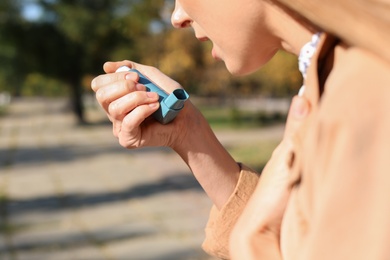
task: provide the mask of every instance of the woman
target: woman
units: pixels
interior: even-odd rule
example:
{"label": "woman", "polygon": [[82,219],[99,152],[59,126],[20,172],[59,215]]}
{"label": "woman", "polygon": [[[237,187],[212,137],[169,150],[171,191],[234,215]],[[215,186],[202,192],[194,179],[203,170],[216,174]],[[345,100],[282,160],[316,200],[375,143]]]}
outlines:
{"label": "woman", "polygon": [[154,68],[128,61],[105,63],[104,68],[106,74],[93,79],[92,86],[99,102],[106,111],[113,124],[113,132],[122,146],[130,149],[145,146],[168,146],[178,153],[188,165],[214,204],[206,230],[205,250],[221,258],[254,259],[387,259],[390,255],[386,242],[390,235],[390,204],[387,200],[390,196],[390,165],[390,111],[390,65],[368,50],[353,45],[349,45],[321,30],[286,7],[272,1],[262,0],[177,0],[171,23],[177,28],[192,27],[199,41],[210,40],[213,44],[212,56],[225,62],[228,71],[235,75],[248,74],[258,69],[270,60],[277,50],[282,49],[300,56],[300,68],[304,76],[304,86],[299,96],[294,97],[290,110],[284,138],[274,153],[261,175],[234,161],[216,138],[205,119],[191,103],[187,102],[181,113],[171,124],[161,125],[148,117],[158,108],[157,94],[145,92],[145,87],[137,83],[138,75],[130,72],[113,73],[121,66],[126,65],[139,70],[169,92],[181,86]]}

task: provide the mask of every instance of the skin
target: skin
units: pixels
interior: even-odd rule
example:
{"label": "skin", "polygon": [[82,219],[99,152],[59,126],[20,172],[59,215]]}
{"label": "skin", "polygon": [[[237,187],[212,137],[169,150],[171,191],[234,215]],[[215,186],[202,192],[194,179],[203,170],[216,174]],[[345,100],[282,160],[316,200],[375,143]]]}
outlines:
{"label": "skin", "polygon": [[[282,142],[277,147],[262,173],[261,178],[243,213],[235,226],[231,235],[230,246],[230,250],[232,259],[282,259],[282,255],[280,249],[280,236],[283,217],[290,193],[288,185],[289,166],[293,149],[293,136],[310,112],[310,105],[306,99],[300,96],[293,97],[287,121],[286,128]],[[260,250],[265,248],[274,250],[266,250],[266,255]],[[262,245],[261,247],[256,246],[252,246],[253,244]]]}
{"label": "skin", "polygon": [[258,69],[269,61],[279,48],[295,54],[298,55],[301,48],[304,44],[310,40],[313,31],[306,26],[302,26],[301,22],[291,18],[283,9],[267,1],[261,0],[255,0],[229,1],[228,5],[226,1],[218,0],[211,1],[203,0],[191,1],[193,0],[176,0],[175,10],[172,15],[171,22],[175,28],[182,28],[190,26],[194,29],[195,35],[199,40],[210,40],[214,45],[213,51],[214,57],[224,61],[228,70],[233,74],[238,75],[242,75],[250,73]]}
{"label": "skin", "polygon": [[238,165],[220,143],[205,119],[192,103],[188,100],[182,110],[172,123],[163,126],[148,117],[158,108],[158,96],[144,91],[136,82],[137,74],[129,72],[114,73],[120,66],[125,65],[138,70],[169,92],[181,85],[162,74],[158,69],[128,61],[121,62],[107,62],[104,66],[104,70],[108,73],[97,77],[92,82],[91,86],[96,93],[97,99],[107,113],[108,117],[113,124],[113,133],[118,139],[120,144],[124,147],[131,149],[148,146],[165,146],[170,147],[178,153],[187,164],[205,191],[217,207],[221,208],[233,191],[238,180],[240,169]]}
{"label": "skin", "polygon": [[[276,37],[267,32],[265,28],[259,25],[264,24],[267,19],[264,8],[265,4],[261,1],[231,1],[227,6],[226,1],[213,1],[201,0],[194,3],[194,1],[176,1],[175,11],[173,13],[171,21],[176,28],[182,28],[188,26],[192,26],[198,39],[208,39],[212,41],[214,47],[213,52],[214,57],[224,61],[229,71],[234,74],[247,74],[265,63],[273,56],[280,46],[279,45]],[[241,16],[245,12],[245,19]],[[255,35],[251,31],[259,32]]]}
{"label": "skin", "polygon": [[[103,66],[106,74],[98,76],[92,81],[91,86],[96,93],[97,99],[113,124],[113,132],[122,146],[131,149],[147,146],[169,146],[182,157],[217,208],[222,208],[235,189],[240,173],[240,167],[220,143],[204,118],[190,100],[186,102],[185,107],[174,121],[167,125],[162,125],[148,117],[158,109],[158,94],[145,92],[145,87],[137,83],[138,77],[135,73],[129,72],[114,73],[122,64],[137,69],[168,92],[181,86],[155,68],[128,61],[108,62]],[[271,59],[278,49],[282,49],[297,55],[304,44],[309,41],[312,34],[311,28],[296,20],[280,7],[264,0],[177,0],[172,16],[172,23],[175,28],[193,27],[195,36],[201,41],[211,41],[213,45],[212,56],[224,62],[229,72],[235,75],[245,75],[259,69]],[[278,245],[280,230],[280,225],[289,194],[287,187],[288,160],[292,147],[291,137],[309,112],[310,106],[305,98],[296,96],[293,100],[288,117],[284,139],[275,151],[263,173],[257,189],[233,232],[231,239],[231,251],[233,258],[242,259],[242,253],[251,242],[261,242],[274,247],[275,258],[281,257]],[[255,259],[257,252],[253,252],[253,256],[248,255],[246,259]]]}

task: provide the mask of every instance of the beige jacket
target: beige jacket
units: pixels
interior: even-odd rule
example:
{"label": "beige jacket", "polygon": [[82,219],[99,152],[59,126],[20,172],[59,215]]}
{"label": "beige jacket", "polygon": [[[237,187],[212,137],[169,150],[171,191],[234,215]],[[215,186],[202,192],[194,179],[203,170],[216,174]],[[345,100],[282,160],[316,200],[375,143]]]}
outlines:
{"label": "beige jacket", "polygon": [[[307,260],[334,259],[390,259],[390,64],[369,52],[357,47],[346,46],[330,36],[323,34],[318,49],[312,60],[305,83],[306,89],[305,94],[312,104],[311,112],[295,138],[295,159],[291,169],[291,196],[283,219],[280,246],[284,259],[303,259]],[[211,212],[209,222],[206,229],[206,237],[203,247],[206,251],[221,258],[229,258],[228,240],[231,230],[250,196],[256,187],[258,178],[255,172],[243,166],[240,179],[235,191],[225,206],[219,211],[214,207]],[[253,245],[259,248],[263,245]]]}

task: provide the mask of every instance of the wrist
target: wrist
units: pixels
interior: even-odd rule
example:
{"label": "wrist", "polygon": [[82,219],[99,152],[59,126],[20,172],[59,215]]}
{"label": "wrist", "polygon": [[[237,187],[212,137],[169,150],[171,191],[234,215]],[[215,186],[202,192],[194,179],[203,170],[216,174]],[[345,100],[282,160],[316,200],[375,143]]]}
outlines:
{"label": "wrist", "polygon": [[194,106],[189,99],[185,104],[183,108],[174,121],[173,127],[176,129],[176,136],[171,142],[170,146],[174,151],[180,155],[188,150],[197,139],[199,141],[202,135],[206,135],[206,131],[203,130],[208,128],[208,123],[207,121],[198,109]]}
{"label": "wrist", "polygon": [[192,103],[188,102],[187,108],[181,116],[185,117],[180,120],[180,125],[175,126],[182,131],[171,148],[178,153],[187,164],[202,187],[218,208],[221,208],[226,202],[233,192],[237,184],[240,173],[240,166],[230,155],[219,141],[212,130],[204,116],[195,107]]}

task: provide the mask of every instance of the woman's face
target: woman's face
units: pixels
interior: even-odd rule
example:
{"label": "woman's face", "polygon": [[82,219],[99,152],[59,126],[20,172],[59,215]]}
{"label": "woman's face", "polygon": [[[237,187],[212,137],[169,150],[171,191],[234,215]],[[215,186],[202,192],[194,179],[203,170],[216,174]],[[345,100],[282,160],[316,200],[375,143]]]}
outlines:
{"label": "woman's face", "polygon": [[269,61],[280,47],[280,41],[270,31],[269,26],[268,11],[271,6],[262,0],[176,0],[175,10],[172,15],[172,24],[177,28],[181,28],[190,26],[194,29],[196,37],[201,41],[210,40],[213,44],[212,54],[214,58],[223,60],[228,70],[233,74],[240,75],[247,74],[254,71]]}

